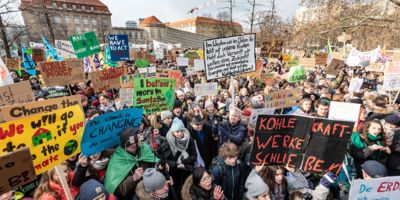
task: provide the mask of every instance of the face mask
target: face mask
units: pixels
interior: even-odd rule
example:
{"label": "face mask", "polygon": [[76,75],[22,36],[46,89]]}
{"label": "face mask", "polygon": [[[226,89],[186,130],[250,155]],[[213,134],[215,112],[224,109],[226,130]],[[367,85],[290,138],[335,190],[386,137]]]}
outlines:
{"label": "face mask", "polygon": [[108,164],[109,160],[108,158],[103,158],[105,159],[93,161],[92,159],[90,162],[91,166],[97,170],[101,170],[106,168]]}
{"label": "face mask", "polygon": [[160,195],[158,194],[153,194],[153,197],[157,199],[164,199],[168,197],[168,192],[165,193]]}

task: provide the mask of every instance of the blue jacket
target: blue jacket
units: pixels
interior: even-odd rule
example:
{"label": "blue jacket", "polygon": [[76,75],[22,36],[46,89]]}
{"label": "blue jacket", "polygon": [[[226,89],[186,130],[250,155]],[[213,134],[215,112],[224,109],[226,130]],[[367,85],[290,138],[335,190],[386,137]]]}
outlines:
{"label": "blue jacket", "polygon": [[211,168],[211,174],[213,178],[213,184],[215,184],[221,186],[224,192],[226,199],[231,200],[241,200],[244,192],[244,183],[240,163],[238,163],[234,166],[233,167],[225,164],[224,160],[219,156],[216,157],[217,164],[213,165]]}
{"label": "blue jacket", "polygon": [[237,125],[233,126],[230,125],[229,121],[223,121],[218,128],[219,140],[220,141],[219,146],[220,146],[224,143],[229,141],[236,144],[238,146],[240,146],[244,141],[244,139],[246,135],[247,130],[245,126],[239,121],[239,122]]}

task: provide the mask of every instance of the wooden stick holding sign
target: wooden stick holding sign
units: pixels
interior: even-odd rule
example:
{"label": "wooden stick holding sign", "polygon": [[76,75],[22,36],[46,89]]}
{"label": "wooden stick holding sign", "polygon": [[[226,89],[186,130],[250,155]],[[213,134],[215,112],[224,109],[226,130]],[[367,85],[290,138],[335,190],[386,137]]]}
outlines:
{"label": "wooden stick holding sign", "polygon": [[399,90],[396,95],[395,96],[395,97],[392,102],[392,104],[395,104],[397,99],[398,99],[400,92]]}
{"label": "wooden stick holding sign", "polygon": [[57,165],[55,168],[56,172],[58,176],[62,186],[67,199],[68,200],[73,200],[68,183],[61,169],[61,165]]}

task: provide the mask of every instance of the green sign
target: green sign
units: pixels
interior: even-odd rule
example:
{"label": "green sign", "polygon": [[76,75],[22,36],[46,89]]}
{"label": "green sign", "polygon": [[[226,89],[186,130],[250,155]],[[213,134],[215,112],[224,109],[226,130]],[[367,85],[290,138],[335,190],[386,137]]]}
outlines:
{"label": "green sign", "polygon": [[152,113],[168,110],[172,110],[175,98],[174,92],[176,84],[176,79],[158,78],[134,78],[134,107],[139,108],[144,108],[144,114],[154,114]]}
{"label": "green sign", "polygon": [[296,67],[291,67],[289,72],[288,81],[291,83],[296,83],[307,79],[305,71],[304,66],[294,66]]}
{"label": "green sign", "polygon": [[135,66],[139,68],[147,68],[149,64],[149,60],[145,59],[139,59],[135,60]]}
{"label": "green sign", "polygon": [[78,59],[79,59],[92,55],[101,51],[101,48],[94,32],[90,32],[82,34],[77,34],[69,36],[69,39],[72,44],[73,47],[76,55]]}

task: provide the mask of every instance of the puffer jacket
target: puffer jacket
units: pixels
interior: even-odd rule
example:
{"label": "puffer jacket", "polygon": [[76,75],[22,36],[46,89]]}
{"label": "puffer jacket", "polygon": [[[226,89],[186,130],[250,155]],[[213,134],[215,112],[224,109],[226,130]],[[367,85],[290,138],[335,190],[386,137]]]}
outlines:
{"label": "puffer jacket", "polygon": [[244,192],[244,179],[242,175],[241,163],[238,161],[235,166],[230,166],[225,164],[224,160],[219,156],[216,157],[217,164],[211,167],[211,174],[213,178],[213,184],[222,186],[221,187],[224,192],[225,198],[231,200],[241,200],[243,196]]}
{"label": "puffer jacket", "polygon": [[399,176],[400,174],[400,130],[396,130],[394,135],[393,142],[391,146],[391,153],[388,160],[388,167],[389,175],[392,176]]}
{"label": "puffer jacket", "polygon": [[246,127],[243,125],[241,121],[239,121],[237,125],[233,126],[230,125],[229,121],[225,121],[221,123],[221,124],[218,128],[218,132],[220,139],[220,141],[219,146],[220,146],[224,143],[229,141],[236,144],[237,146],[241,146],[244,141],[247,131]]}

